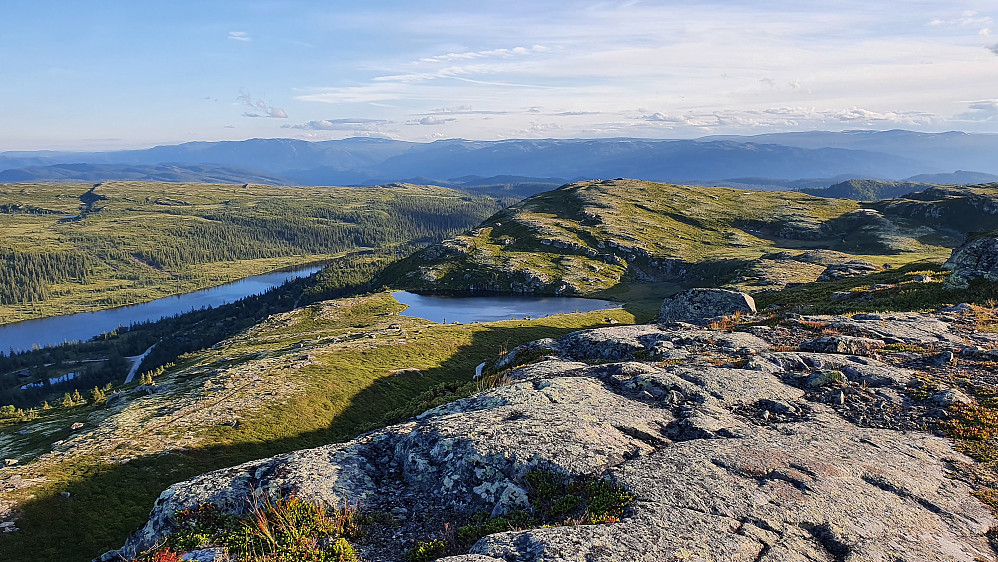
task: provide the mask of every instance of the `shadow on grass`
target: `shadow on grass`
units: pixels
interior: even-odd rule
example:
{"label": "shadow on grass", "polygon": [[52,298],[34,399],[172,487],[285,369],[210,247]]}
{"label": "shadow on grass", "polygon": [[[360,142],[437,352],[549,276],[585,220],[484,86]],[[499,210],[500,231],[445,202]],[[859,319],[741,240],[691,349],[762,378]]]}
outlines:
{"label": "shadow on grass", "polygon": [[[88,560],[123,544],[129,534],[144,524],[157,496],[169,485],[208,471],[278,454],[348,440],[362,433],[385,425],[390,418],[420,406],[419,396],[442,386],[465,387],[478,364],[496,356],[500,349],[511,349],[517,345],[545,337],[556,337],[575,330],[601,326],[594,315],[588,323],[565,327],[553,322],[547,324],[491,326],[473,333],[470,344],[460,346],[436,368],[425,370],[422,375],[380,376],[347,398],[348,404],[321,429],[293,434],[294,427],[267,427],[272,437],[267,437],[248,419],[247,430],[223,428],[230,440],[239,444],[212,446],[135,458],[126,464],[117,464],[77,462],[65,467],[53,482],[39,487],[35,497],[20,506],[19,532],[0,536],[0,559],[8,561],[59,561]],[[403,357],[394,368],[405,368],[407,359]],[[70,494],[67,499],[59,494],[64,491]],[[276,435],[293,432],[281,438]]]}

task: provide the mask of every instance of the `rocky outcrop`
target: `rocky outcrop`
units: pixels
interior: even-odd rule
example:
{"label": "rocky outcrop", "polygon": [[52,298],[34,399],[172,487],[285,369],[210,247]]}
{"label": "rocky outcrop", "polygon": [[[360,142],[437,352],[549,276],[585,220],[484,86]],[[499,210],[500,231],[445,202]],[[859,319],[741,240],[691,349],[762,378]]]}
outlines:
{"label": "rocky outcrop", "polygon": [[[612,479],[637,496],[622,523],[515,530],[486,536],[473,545],[470,554],[446,558],[452,562],[636,560],[774,561],[863,560],[959,561],[998,560],[985,535],[998,521],[950,471],[955,464],[970,462],[944,440],[926,433],[896,431],[887,423],[855,423],[843,414],[862,395],[876,401],[872,411],[885,412],[907,407],[899,392],[916,374],[870,357],[807,351],[773,351],[774,330],[763,326],[751,333],[649,325],[604,328],[541,341],[513,350],[499,366],[509,366],[544,349],[542,360],[507,372],[505,385],[431,410],[408,422],[366,434],[354,440],[251,462],[175,484],[161,494],[146,525],[131,537],[121,551],[104,557],[132,556],[171,531],[175,511],[210,501],[228,512],[245,510],[247,496],[282,493],[337,505],[357,502],[361,509],[401,514],[391,544],[357,544],[366,560],[400,560],[407,545],[442,529],[442,522],[485,509],[494,514],[527,506],[522,477],[537,468]],[[822,323],[849,325],[857,336],[873,338],[893,325],[908,330],[900,337],[949,345],[953,338],[944,319],[932,318],[923,325],[909,316],[878,315],[878,321],[825,316]]]}
{"label": "rocky outcrop", "polygon": [[943,266],[944,269],[952,270],[951,274],[943,285],[948,288],[966,288],[971,280],[980,279],[991,282],[998,282],[998,229],[986,233],[968,237],[967,242],[953,251],[951,256]]}
{"label": "rocky outcrop", "polygon": [[715,319],[740,313],[756,313],[754,298],[741,292],[722,289],[708,288],[694,288],[665,299],[661,308],[659,318],[659,323],[682,322],[696,324],[705,324]]}
{"label": "rocky outcrop", "polygon": [[844,263],[829,265],[821,274],[818,278],[818,281],[830,281],[844,278],[870,274],[882,270],[880,266],[861,260],[852,260]]}

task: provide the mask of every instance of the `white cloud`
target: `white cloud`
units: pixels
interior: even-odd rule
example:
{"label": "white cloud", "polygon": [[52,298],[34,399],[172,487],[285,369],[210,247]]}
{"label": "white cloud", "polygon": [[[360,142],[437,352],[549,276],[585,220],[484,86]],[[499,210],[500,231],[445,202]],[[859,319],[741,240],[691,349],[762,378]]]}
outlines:
{"label": "white cloud", "polygon": [[449,62],[457,60],[466,60],[482,58],[511,58],[517,56],[522,56],[534,53],[548,52],[548,48],[539,45],[535,45],[529,48],[525,47],[503,48],[470,52],[452,53],[422,58],[415,62],[420,63],[434,63]]}
{"label": "white cloud", "polygon": [[444,118],[436,116],[431,115],[422,118],[417,121],[411,122],[408,124],[431,125],[441,125],[449,122],[453,122],[457,120],[456,118]]}
{"label": "white cloud", "polygon": [[231,31],[227,34],[229,39],[243,42],[248,42],[252,41],[251,37],[246,32],[238,31]]}
{"label": "white cloud", "polygon": [[386,120],[359,118],[340,118],[338,119],[315,120],[297,125],[283,125],[283,128],[318,131],[334,131],[338,130],[357,131],[379,131],[392,122]]}
{"label": "white cloud", "polygon": [[936,18],[930,21],[928,25],[933,27],[956,28],[986,28],[991,26],[994,22],[992,17],[984,15],[972,10],[963,11],[960,16],[944,19],[940,18]]}
{"label": "white cloud", "polygon": [[982,122],[998,122],[998,99],[990,99],[967,103],[968,111],[957,115],[957,119],[969,121]]}
{"label": "white cloud", "polygon": [[237,98],[243,106],[251,108],[253,112],[247,111],[242,114],[245,117],[265,117],[285,119],[289,117],[284,109],[269,105],[262,100],[253,101],[252,97],[247,91],[242,90]]}

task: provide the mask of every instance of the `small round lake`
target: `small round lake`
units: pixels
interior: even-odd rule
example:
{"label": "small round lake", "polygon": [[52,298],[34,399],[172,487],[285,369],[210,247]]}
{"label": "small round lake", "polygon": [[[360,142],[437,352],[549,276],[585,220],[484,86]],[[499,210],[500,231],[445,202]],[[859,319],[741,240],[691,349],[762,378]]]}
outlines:
{"label": "small round lake", "polygon": [[140,304],[86,313],[58,316],[26,321],[0,326],[0,356],[12,349],[16,351],[29,350],[36,345],[42,347],[76,341],[84,341],[122,326],[156,320],[202,308],[220,306],[254,295],[261,294],[292,279],[307,276],[322,269],[323,265],[312,265],[248,277],[225,285],[174,296],[167,297]]}
{"label": "small round lake", "polygon": [[506,295],[459,297],[432,295],[421,295],[403,291],[393,292],[395,300],[409,306],[401,315],[426,319],[438,323],[459,323],[488,322],[514,319],[521,319],[525,317],[537,318],[557,314],[619,308],[622,304],[604,300],[568,297],[511,296]]}

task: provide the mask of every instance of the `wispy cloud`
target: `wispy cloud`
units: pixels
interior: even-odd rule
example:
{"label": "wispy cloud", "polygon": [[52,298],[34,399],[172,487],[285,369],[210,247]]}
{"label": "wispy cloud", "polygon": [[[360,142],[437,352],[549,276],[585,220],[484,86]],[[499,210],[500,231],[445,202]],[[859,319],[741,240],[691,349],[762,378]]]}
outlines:
{"label": "wispy cloud", "polygon": [[242,114],[245,117],[259,117],[280,118],[280,119],[289,118],[284,109],[274,106],[268,104],[262,100],[258,100],[254,101],[251,95],[244,89],[236,99],[241,102],[243,106],[251,108],[253,111],[247,111]]}
{"label": "wispy cloud", "polygon": [[998,99],[990,99],[971,102],[967,104],[968,110],[956,116],[957,119],[978,122],[998,122]]}
{"label": "wispy cloud", "polygon": [[361,118],[339,118],[337,119],[315,120],[296,125],[283,125],[283,128],[317,131],[381,131],[386,125],[390,125],[391,121],[385,120]]}
{"label": "wispy cloud", "polygon": [[534,53],[545,52],[550,49],[539,45],[535,45],[531,47],[523,47],[505,48],[468,52],[452,53],[422,58],[415,62],[420,63],[436,63],[485,58],[509,58],[527,55]]}
{"label": "wispy cloud", "polygon": [[451,117],[441,117],[432,115],[416,120],[408,122],[409,125],[442,125],[449,122],[453,122],[457,121],[457,118]]}
{"label": "wispy cloud", "polygon": [[972,10],[962,11],[961,15],[948,18],[935,18],[927,24],[932,27],[955,28],[966,28],[977,29],[979,33],[986,34],[990,33],[990,28],[994,23],[994,19],[991,17]]}
{"label": "wispy cloud", "polygon": [[228,32],[228,39],[244,42],[248,42],[252,41],[251,37],[246,32],[240,31],[232,31]]}

